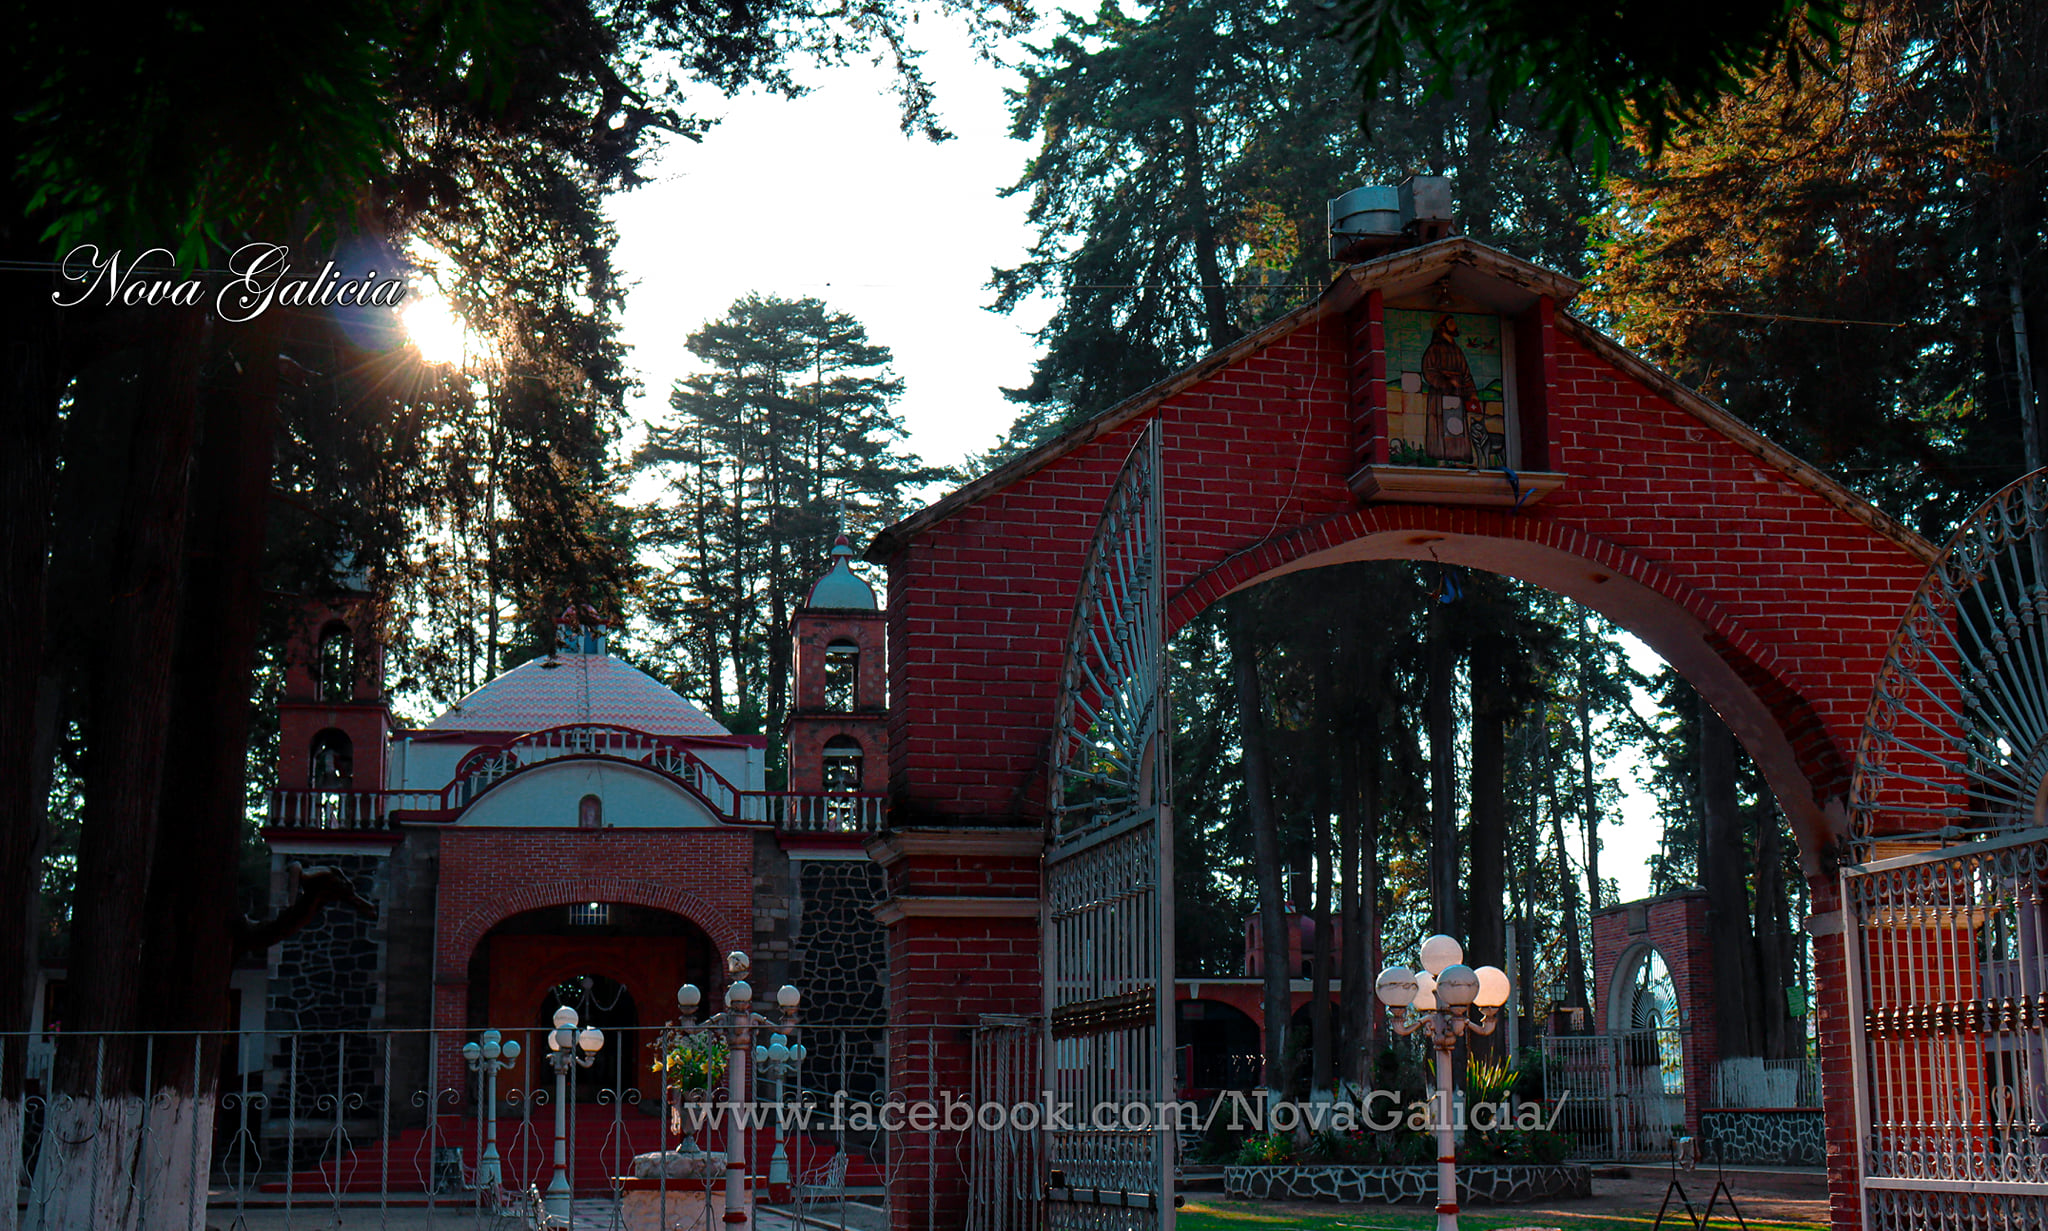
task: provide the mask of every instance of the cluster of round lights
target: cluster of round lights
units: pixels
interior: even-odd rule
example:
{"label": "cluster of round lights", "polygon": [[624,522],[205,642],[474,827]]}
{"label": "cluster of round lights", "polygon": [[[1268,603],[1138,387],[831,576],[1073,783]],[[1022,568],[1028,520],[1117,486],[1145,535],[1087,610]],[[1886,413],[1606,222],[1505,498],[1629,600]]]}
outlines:
{"label": "cluster of round lights", "polygon": [[785,1035],[778,1033],[771,1036],[770,1044],[754,1046],[753,1053],[756,1064],[763,1066],[780,1066],[787,1063],[800,1064],[809,1053],[802,1043],[790,1045]]}
{"label": "cluster of round lights", "polygon": [[1391,1007],[1423,1011],[1474,1006],[1497,1009],[1507,1003],[1512,985],[1507,973],[1491,965],[1475,969],[1463,964],[1463,949],[1454,938],[1437,934],[1424,941],[1420,949],[1422,969],[1414,970],[1398,966],[1388,967],[1377,977],[1375,991],[1380,1001]]}
{"label": "cluster of round lights", "polygon": [[604,1038],[602,1031],[594,1026],[586,1027],[579,1032],[577,1028],[579,1020],[576,1010],[568,1006],[559,1007],[553,1016],[554,1029],[548,1034],[548,1044],[551,1051],[559,1051],[569,1048],[579,1048],[583,1052],[595,1054],[602,1049]]}
{"label": "cluster of round lights", "polygon": [[501,1057],[507,1061],[515,1061],[521,1053],[521,1046],[515,1039],[501,1042],[502,1034],[493,1028],[482,1033],[481,1043],[473,1042],[464,1045],[461,1052],[472,1065],[480,1060],[497,1060]]}
{"label": "cluster of round lights", "polygon": [[[737,1010],[750,1004],[753,998],[753,990],[746,980],[737,980],[727,987],[725,997],[728,1008]],[[704,998],[702,992],[694,983],[685,983],[677,992],[678,1005],[686,1013],[694,1013]],[[776,991],[776,1003],[785,1011],[795,1010],[800,1002],[800,991],[792,985],[785,984]]]}

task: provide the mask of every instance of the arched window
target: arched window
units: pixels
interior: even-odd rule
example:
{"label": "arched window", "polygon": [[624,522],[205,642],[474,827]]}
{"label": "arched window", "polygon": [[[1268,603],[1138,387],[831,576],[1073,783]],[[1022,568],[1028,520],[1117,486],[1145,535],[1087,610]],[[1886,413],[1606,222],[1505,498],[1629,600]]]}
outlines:
{"label": "arched window", "polygon": [[856,791],[860,789],[864,752],[858,740],[850,736],[840,735],[828,740],[822,751],[823,788],[827,791]]}
{"label": "arched window", "polygon": [[331,702],[344,702],[352,699],[355,677],[353,636],[348,626],[337,621],[329,623],[322,630],[317,643],[317,665],[320,699]]}
{"label": "arched window", "polygon": [[579,829],[594,830],[603,828],[602,801],[597,795],[587,794],[579,801],[578,818]]}
{"label": "arched window", "polygon": [[314,735],[310,751],[312,785],[314,790],[332,792],[345,792],[353,790],[353,755],[352,742],[347,734],[337,729],[327,728]]}
{"label": "arched window", "polygon": [[851,640],[837,640],[826,646],[824,664],[824,690],[826,708],[839,711],[850,711],[856,708],[856,688],[859,666],[859,647]]}

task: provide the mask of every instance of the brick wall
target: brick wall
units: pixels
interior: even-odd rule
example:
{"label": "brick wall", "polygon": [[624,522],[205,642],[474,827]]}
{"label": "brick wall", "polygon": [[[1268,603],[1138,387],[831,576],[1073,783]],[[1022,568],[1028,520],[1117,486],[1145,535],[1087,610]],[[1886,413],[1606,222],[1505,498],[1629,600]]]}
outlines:
{"label": "brick wall", "polygon": [[[1925,563],[1916,555],[1668,400],[1561,329],[1555,332],[1547,448],[1551,467],[1570,476],[1560,491],[1520,512],[1424,505],[1357,505],[1344,482],[1356,459],[1351,406],[1356,383],[1346,349],[1354,326],[1338,318],[1313,323],[1164,400],[1154,413],[1164,420],[1169,583],[1175,627],[1231,590],[1284,570],[1350,558],[1437,558],[1523,577],[1589,603],[1641,636],[1702,688],[1762,765],[1813,848],[1825,831],[1822,801],[1841,792],[1870,682]],[[914,535],[890,560],[891,779],[898,815],[914,820],[1035,815],[1067,621],[1090,532],[1142,418],[1092,441]]]}
{"label": "brick wall", "polygon": [[680,915],[706,931],[718,953],[751,947],[754,919],[755,829],[732,827],[681,830],[613,829],[596,831],[452,826],[442,830],[436,908],[434,1025],[442,1030],[436,1066],[442,1084],[460,1088],[464,1069],[458,1052],[470,1012],[468,974],[472,954],[491,926],[526,911],[581,902],[609,902],[651,907]]}
{"label": "brick wall", "polygon": [[1597,1032],[1622,1032],[1629,1024],[1615,1020],[1613,1000],[1617,972],[1632,976],[1645,948],[1653,949],[1662,957],[1672,979],[1679,1006],[1687,1128],[1697,1132],[1700,1114],[1711,1102],[1715,1070],[1721,1057],[1716,1020],[1715,982],[1706,893],[1699,891],[1683,891],[1604,910],[1593,917],[1594,969],[1594,1011],[1591,1026]]}
{"label": "brick wall", "polygon": [[[1042,841],[1038,830],[918,830],[893,832],[869,848],[886,873],[887,897],[876,913],[888,929],[889,1090],[912,1103],[968,1096],[973,1087],[971,1031],[984,1014],[1035,1014],[1043,1011],[1044,993],[1037,917]],[[890,1163],[892,1231],[938,1231],[965,1225],[967,1204],[966,1139],[944,1131],[901,1134],[892,1139]]]}

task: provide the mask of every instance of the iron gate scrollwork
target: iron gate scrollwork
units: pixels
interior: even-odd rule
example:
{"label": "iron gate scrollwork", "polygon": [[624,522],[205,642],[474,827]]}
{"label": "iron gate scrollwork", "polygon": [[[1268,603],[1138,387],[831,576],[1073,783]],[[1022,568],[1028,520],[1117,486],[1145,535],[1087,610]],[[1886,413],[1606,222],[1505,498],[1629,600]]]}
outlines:
{"label": "iron gate scrollwork", "polygon": [[1853,940],[1849,956],[1852,1057],[1865,1226],[1878,1230],[1956,1231],[1983,1226],[2048,1230],[2048,1057],[2043,1054],[2048,1013],[2048,831],[2036,830],[1972,845],[1896,857],[1844,870],[1843,897]]}
{"label": "iron gate scrollwork", "polygon": [[1952,537],[1914,594],[1879,676],[1861,736],[1850,793],[1858,862],[1842,871],[1856,1142],[1865,1227],[1949,1231],[1990,1226],[2048,1231],[2048,827],[2048,580],[2048,471],[2011,483],[1978,510]]}
{"label": "iron gate scrollwork", "polygon": [[1054,734],[1042,921],[1047,985],[1044,1069],[1051,1100],[1070,1109],[1067,1123],[1049,1123],[1043,1137],[1046,1177],[1042,1222],[1051,1230],[1147,1231],[1173,1225],[1174,1137],[1166,1107],[1172,1096],[1173,965],[1171,773],[1161,477],[1161,427],[1156,419],[1145,428],[1116,479],[1087,555],[1068,639]]}

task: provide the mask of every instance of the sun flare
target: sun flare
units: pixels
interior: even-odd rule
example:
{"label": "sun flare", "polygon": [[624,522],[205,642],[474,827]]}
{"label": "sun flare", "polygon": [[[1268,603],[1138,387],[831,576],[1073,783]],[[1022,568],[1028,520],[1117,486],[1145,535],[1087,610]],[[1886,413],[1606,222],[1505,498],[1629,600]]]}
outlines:
{"label": "sun flare", "polygon": [[447,257],[422,241],[415,240],[409,247],[413,260],[423,276],[415,281],[409,301],[398,313],[408,336],[425,361],[432,364],[465,364],[483,351],[482,340],[455,309],[441,289],[438,271],[451,266]]}

